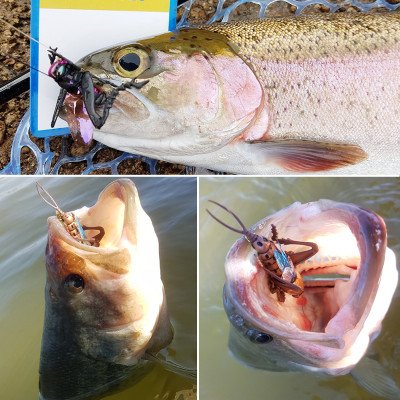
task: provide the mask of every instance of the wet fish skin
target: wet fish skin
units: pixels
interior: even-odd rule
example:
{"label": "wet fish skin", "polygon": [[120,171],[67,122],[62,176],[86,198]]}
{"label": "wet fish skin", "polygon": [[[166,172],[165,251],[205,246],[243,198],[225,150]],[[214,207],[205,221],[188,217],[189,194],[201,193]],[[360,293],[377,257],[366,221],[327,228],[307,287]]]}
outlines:
{"label": "wet fish skin", "polygon": [[[49,233],[46,251],[46,264],[45,313],[40,364],[40,395],[43,400],[67,400],[92,398],[110,391],[128,378],[134,383],[148,372],[152,364],[142,360],[147,352],[155,354],[171,342],[173,334],[167,310],[164,291],[159,268],[158,241],[151,221],[142,208],[136,188],[130,179],[120,179],[107,186],[100,195],[97,203],[91,208],[84,207],[74,212],[84,226],[102,226],[106,231],[99,248],[80,243],[70,236],[56,217],[49,217]],[[84,285],[81,291],[69,288],[65,283],[72,275],[78,275],[83,279]],[[97,232],[85,231],[89,235]]]}
{"label": "wet fish skin", "polygon": [[[305,291],[301,299],[288,298],[286,304],[278,304],[268,290],[265,275],[254,265],[250,246],[242,237],[233,245],[227,256],[225,265],[226,281],[224,292],[224,307],[231,323],[229,341],[229,347],[234,356],[243,363],[254,368],[276,371],[304,371],[332,375],[340,375],[348,373],[355,367],[367,350],[369,344],[379,335],[382,320],[388,309],[397,284],[398,275],[394,253],[386,247],[386,228],[382,219],[372,212],[353,205],[324,200],[306,204],[296,203],[255,224],[252,229],[257,234],[266,235],[271,223],[276,224],[280,235],[314,241],[319,245],[322,259],[328,251],[345,253],[354,262],[354,254],[360,261],[356,271],[351,269],[349,282],[335,283],[339,287],[325,289],[325,294]],[[272,340],[258,342],[253,339],[255,332],[268,335]],[[308,267],[299,265],[299,271]],[[350,246],[343,245],[354,241]]]}
{"label": "wet fish skin", "polygon": [[[337,171],[341,173],[397,173],[400,161],[396,150],[399,146],[400,86],[400,12],[376,14],[340,14],[274,18],[205,26],[198,29],[187,29],[131,44],[148,50],[152,66],[138,78],[150,81],[140,90],[130,89],[119,96],[107,124],[94,134],[96,139],[112,147],[170,161],[238,173],[282,173],[284,169],[294,172],[321,171],[357,164]],[[125,81],[113,68],[113,56],[123,45],[86,56],[81,62],[82,67],[104,78],[112,78],[117,84]]]}
{"label": "wet fish skin", "polygon": [[76,327],[71,326],[71,322],[65,314],[64,307],[49,307],[48,304],[52,301],[46,293],[46,303],[45,322],[43,331],[40,364],[40,373],[39,382],[40,400],[54,400],[91,399],[118,388],[120,384],[128,379],[134,377],[134,382],[138,381],[148,373],[151,367],[142,361],[135,366],[126,366],[95,359],[84,354],[74,339],[76,335]]}

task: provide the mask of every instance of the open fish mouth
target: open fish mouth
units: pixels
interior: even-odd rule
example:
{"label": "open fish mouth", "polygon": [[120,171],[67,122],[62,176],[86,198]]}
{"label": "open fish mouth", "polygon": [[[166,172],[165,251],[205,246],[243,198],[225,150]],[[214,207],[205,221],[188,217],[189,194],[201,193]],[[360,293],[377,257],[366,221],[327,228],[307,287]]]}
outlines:
{"label": "open fish mouth", "polygon": [[[96,204],[90,208],[84,207],[73,212],[84,228],[88,240],[96,239],[100,228],[104,231],[97,248],[88,242],[80,241],[71,236],[60,221],[55,217],[49,218],[49,239],[46,253],[47,267],[47,292],[50,293],[49,301],[57,305],[58,312],[65,317],[68,325],[75,331],[71,334],[83,353],[97,359],[119,364],[130,365],[136,364],[146,351],[156,346],[156,352],[172,341],[172,332],[166,310],[164,290],[160,275],[158,241],[151,221],[141,206],[136,186],[129,179],[121,179],[110,184],[102,191]],[[79,277],[77,286],[75,277]]]}
{"label": "open fish mouth", "polygon": [[[351,204],[338,203],[326,199],[316,202],[304,204],[296,203],[255,224],[252,230],[259,235],[268,236],[272,225],[276,225],[279,237],[316,243],[320,249],[316,255],[296,267],[303,277],[305,289],[301,297],[286,296],[286,300],[283,304],[269,290],[267,273],[256,262],[256,256],[249,243],[243,237],[237,241],[228,254],[225,267],[227,279],[225,287],[225,307],[229,317],[239,314],[249,325],[283,343],[300,357],[302,365],[327,368],[329,373],[345,373],[360,360],[370,343],[379,333],[382,320],[388,308],[397,283],[397,273],[394,253],[386,247],[386,228],[383,220],[374,213]],[[296,252],[303,248],[291,245],[284,248]]]}
{"label": "open fish mouth", "polygon": [[[91,227],[102,227],[104,230],[104,235],[100,242],[98,248],[93,247],[78,241],[71,236],[64,227],[62,223],[55,217],[49,218],[49,228],[52,235],[56,235],[62,241],[78,249],[101,254],[123,249],[130,245],[136,244],[136,235],[138,220],[136,215],[141,207],[137,191],[135,185],[129,180],[123,179],[114,182],[106,187],[100,195],[98,200],[95,205],[89,208],[85,206],[73,212],[80,222],[82,226]],[[97,229],[91,229],[86,231],[87,238],[90,240],[98,233]]]}

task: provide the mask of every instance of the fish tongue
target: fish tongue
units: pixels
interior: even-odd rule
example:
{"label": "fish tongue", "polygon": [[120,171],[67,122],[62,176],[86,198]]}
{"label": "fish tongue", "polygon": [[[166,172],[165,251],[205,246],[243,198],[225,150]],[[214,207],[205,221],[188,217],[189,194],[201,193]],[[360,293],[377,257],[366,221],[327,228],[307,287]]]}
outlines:
{"label": "fish tongue", "polygon": [[81,96],[80,95],[68,94],[66,97],[63,108],[62,113],[60,113],[61,118],[67,122],[72,136],[75,141],[86,146],[90,145],[93,139],[93,135],[94,127],[90,119]]}

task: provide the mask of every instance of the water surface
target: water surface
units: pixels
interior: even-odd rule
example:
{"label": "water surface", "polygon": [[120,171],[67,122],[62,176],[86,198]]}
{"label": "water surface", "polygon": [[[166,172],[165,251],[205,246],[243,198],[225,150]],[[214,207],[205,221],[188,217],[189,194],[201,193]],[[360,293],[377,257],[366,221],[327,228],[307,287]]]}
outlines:
{"label": "water surface", "polygon": [[[384,218],[388,232],[388,246],[394,250],[398,261],[400,256],[400,179],[372,178],[253,178],[211,177],[200,179],[199,226],[200,256],[199,276],[200,316],[200,358],[199,383],[201,400],[235,400],[252,399],[279,400],[285,399],[308,400],[358,400],[379,399],[364,390],[348,375],[343,377],[331,378],[302,373],[279,373],[251,369],[241,364],[230,355],[227,348],[229,324],[222,305],[222,290],[225,279],[224,270],[224,259],[229,249],[239,235],[226,229],[211,218],[204,210],[209,207],[213,210],[229,224],[236,226],[233,219],[219,211],[206,200],[211,199],[222,203],[237,213],[246,226],[250,226],[265,217],[297,201],[303,202],[314,201],[324,198],[338,201],[354,203],[373,210]],[[371,352],[381,363],[400,387],[400,291],[398,287],[388,313],[384,321],[381,334],[371,347]]]}
{"label": "water surface", "polygon": [[[44,306],[45,266],[44,259],[47,231],[47,218],[55,212],[41,200],[36,191],[35,185],[36,179],[51,193],[65,212],[94,204],[101,190],[115,179],[100,177],[57,177],[51,178],[7,177],[0,179],[0,236],[1,240],[0,267],[0,398],[10,400],[23,400],[37,399],[38,389],[38,373]],[[168,308],[176,334],[170,347],[173,361],[189,368],[196,368],[196,253],[196,194],[197,186],[195,177],[169,178],[148,177],[133,179],[138,189],[142,205],[151,218],[160,243],[161,272],[166,292]],[[116,400],[139,399],[188,399],[194,397],[194,386],[192,382],[157,367],[135,386],[103,398]]]}

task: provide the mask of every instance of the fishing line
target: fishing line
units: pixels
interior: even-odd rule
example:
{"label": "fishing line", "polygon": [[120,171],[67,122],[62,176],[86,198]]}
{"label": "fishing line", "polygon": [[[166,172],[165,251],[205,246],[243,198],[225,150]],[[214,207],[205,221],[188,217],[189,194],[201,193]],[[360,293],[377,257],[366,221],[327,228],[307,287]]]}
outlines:
{"label": "fishing line", "polygon": [[7,25],[24,36],[37,43],[49,49],[50,49],[50,47],[29,35],[24,32],[18,28],[6,21],[2,18],[0,16],[0,20]]}
{"label": "fishing line", "polygon": [[[0,17],[0,21],[4,22],[8,26],[24,36],[30,39],[44,47],[50,52],[63,59],[64,59],[70,63],[78,68],[74,63],[62,55],[58,53],[57,53],[56,49],[52,49],[51,46],[49,46],[27,34],[18,28],[14,26]],[[48,76],[48,74],[32,66],[31,65],[17,59],[10,55],[9,57],[17,61],[22,63],[27,66],[43,74],[44,75]],[[112,86],[117,88],[119,86],[107,80],[102,79],[92,74],[90,74],[104,84],[108,84]],[[5,57],[6,58],[7,57],[3,55],[3,57]]]}
{"label": "fishing line", "polygon": [[[46,48],[49,52],[54,54],[59,57],[64,59],[75,66],[75,64],[71,61],[55,51],[58,49],[54,49],[50,46],[49,46],[27,34],[21,30],[0,17],[0,21],[4,22],[7,25],[19,33],[31,40]],[[38,71],[47,76],[49,75],[29,65],[29,67]],[[10,56],[10,58],[16,59],[14,57]],[[27,66],[29,64],[23,63]],[[22,64],[23,62],[19,60],[16,61],[20,61]]]}
{"label": "fishing line", "polygon": [[[40,73],[44,75],[49,78],[51,77],[46,73],[30,65],[30,64],[23,61],[11,55],[9,55],[5,56],[4,54],[0,53],[0,55],[6,59],[6,58],[10,58],[22,64],[23,64],[31,69],[35,70]],[[15,71],[12,71],[6,67],[10,72],[14,72],[15,74]]]}
{"label": "fishing line", "polygon": [[[77,81],[76,83],[78,86],[81,82],[79,81],[85,73],[81,68],[67,58],[57,52],[57,48],[53,48],[47,45],[27,34],[7,21],[0,17],[0,20],[14,31],[46,48],[49,55],[51,65],[57,67],[58,63],[57,57],[65,62],[78,72],[82,74],[76,74]],[[118,85],[106,79],[103,79],[89,72],[91,79],[95,79],[102,85],[107,84],[114,88],[114,90],[117,93],[131,87],[140,88],[145,85],[147,81],[141,84],[136,84],[134,79],[126,84]],[[31,69],[41,74],[53,79],[62,87],[61,83],[63,77],[58,77],[58,78],[51,73],[46,73],[35,67],[11,55],[5,56],[0,51],[0,55],[6,59],[8,57],[27,66],[31,71]],[[7,82],[5,87],[0,87],[0,92],[1,96],[0,98],[1,104],[9,100],[11,94],[5,95],[3,94],[10,90],[10,82]],[[25,84],[24,91],[29,90],[29,83]],[[57,207],[51,206],[59,211],[59,209],[55,201],[54,203]],[[11,83],[11,87],[13,87],[13,80]],[[19,76],[15,81],[19,81]],[[24,79],[26,80],[30,78],[29,77]],[[56,107],[59,107],[58,102]]]}
{"label": "fishing line", "polygon": [[53,49],[52,47],[45,44],[34,38],[30,35],[27,34],[21,30],[17,28],[0,17],[1,22],[2,21],[10,27],[18,32],[24,36],[46,48],[48,52],[57,56],[65,60],[76,67],[76,65],[71,61],[62,55],[58,53],[57,52],[57,48]]}
{"label": "fishing line", "polygon": [[[4,68],[8,73],[13,74],[15,75],[15,71],[14,71],[6,65],[3,62],[1,65],[1,68]],[[5,58],[7,57],[2,56],[4,55],[0,53],[1,56]]]}
{"label": "fishing line", "polygon": [[[0,17],[0,20],[8,26],[29,39],[48,49],[52,48],[43,43],[29,35]],[[11,58],[18,62],[19,62],[27,66],[31,69],[35,70],[44,75],[49,77],[48,74],[40,70],[21,60],[11,55],[9,55],[5,56],[4,54],[0,53],[4,58]]]}

